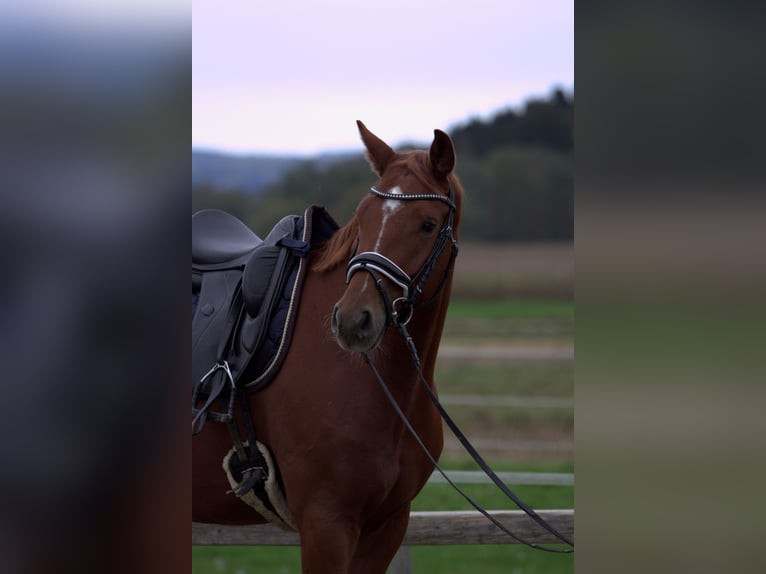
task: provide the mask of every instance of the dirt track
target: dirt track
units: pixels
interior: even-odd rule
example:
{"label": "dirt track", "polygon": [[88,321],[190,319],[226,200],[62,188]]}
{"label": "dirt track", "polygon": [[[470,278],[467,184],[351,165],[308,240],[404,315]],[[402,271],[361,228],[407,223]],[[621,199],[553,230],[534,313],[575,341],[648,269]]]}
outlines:
{"label": "dirt track", "polygon": [[514,244],[486,244],[465,244],[460,246],[460,254],[456,262],[453,295],[459,297],[509,298],[522,297],[542,299],[552,299],[571,298],[574,292],[574,249],[572,243]]}

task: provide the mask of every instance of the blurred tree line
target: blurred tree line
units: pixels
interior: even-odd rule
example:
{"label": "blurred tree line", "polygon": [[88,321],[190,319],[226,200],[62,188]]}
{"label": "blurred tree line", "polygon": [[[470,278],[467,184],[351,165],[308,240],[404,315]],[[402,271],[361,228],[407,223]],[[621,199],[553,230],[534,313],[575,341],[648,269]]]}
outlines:
{"label": "blurred tree line", "polygon": [[[507,109],[499,112],[487,120],[473,119],[448,129],[457,153],[457,171],[466,192],[460,238],[471,241],[560,241],[573,240],[573,120],[574,94],[556,89],[547,97],[529,99],[520,110]],[[259,233],[266,233],[277,220],[288,213],[301,213],[311,203],[324,204],[340,224],[347,221],[360,199],[375,179],[360,151],[360,157],[334,164],[319,166],[312,161],[307,161],[288,171],[282,180],[256,195],[202,188],[193,192],[193,210],[213,206],[235,213]],[[430,142],[401,145],[398,149],[427,148]]]}

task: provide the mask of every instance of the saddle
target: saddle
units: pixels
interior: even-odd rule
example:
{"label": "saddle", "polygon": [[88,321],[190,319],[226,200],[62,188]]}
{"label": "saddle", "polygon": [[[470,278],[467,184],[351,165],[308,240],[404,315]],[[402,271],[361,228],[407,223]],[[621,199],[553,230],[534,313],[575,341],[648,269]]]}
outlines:
{"label": "saddle", "polygon": [[[328,240],[339,227],[323,207],[310,206],[302,216],[290,215],[281,219],[263,240],[237,218],[223,211],[210,209],[197,212],[192,217],[192,434],[200,433],[207,420],[232,423],[236,391],[250,393],[265,387],[274,378],[287,353],[306,268],[306,259],[313,245]],[[222,403],[219,411],[213,408],[216,402]]]}
{"label": "saddle", "polygon": [[[290,524],[290,517],[274,507],[275,466],[266,454],[267,449],[257,441],[246,395],[263,388],[272,381],[288,352],[303,283],[307,269],[307,257],[313,245],[327,241],[340,228],[323,207],[310,206],[302,216],[292,215],[282,218],[263,240],[237,218],[220,210],[203,210],[192,215],[192,435],[199,434],[208,420],[227,424],[234,447],[224,462],[225,470],[236,495],[261,511],[264,516],[280,516],[283,525]],[[244,439],[233,417],[237,402],[246,433]]]}

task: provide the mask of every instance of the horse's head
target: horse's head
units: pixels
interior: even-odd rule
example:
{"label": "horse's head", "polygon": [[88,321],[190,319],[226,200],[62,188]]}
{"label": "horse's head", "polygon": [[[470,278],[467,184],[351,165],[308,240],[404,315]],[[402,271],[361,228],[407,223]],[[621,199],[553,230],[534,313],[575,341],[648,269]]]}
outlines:
{"label": "horse's head", "polygon": [[445,283],[456,253],[455,231],[460,199],[459,184],[453,174],[455,155],[451,140],[445,132],[436,129],[429,151],[414,151],[398,153],[367,129],[361,122],[357,122],[370,165],[380,179],[358,206],[355,213],[357,239],[347,267],[347,286],[344,294],[334,307],[332,318],[332,330],[341,348],[354,351],[367,351],[377,346],[391,322],[406,323],[411,319],[414,306],[436,297]]}

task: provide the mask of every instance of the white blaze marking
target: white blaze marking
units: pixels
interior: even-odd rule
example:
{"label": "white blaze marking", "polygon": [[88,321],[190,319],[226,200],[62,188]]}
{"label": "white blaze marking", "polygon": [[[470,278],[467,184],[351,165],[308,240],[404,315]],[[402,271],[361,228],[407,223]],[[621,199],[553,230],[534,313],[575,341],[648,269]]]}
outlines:
{"label": "white blaze marking", "polygon": [[[383,219],[381,225],[380,231],[375,244],[374,251],[377,252],[383,236],[385,226],[389,218],[397,212],[403,205],[402,201],[391,199],[386,199],[383,204]],[[392,194],[401,195],[402,193],[401,189],[397,186],[387,192]]]}

